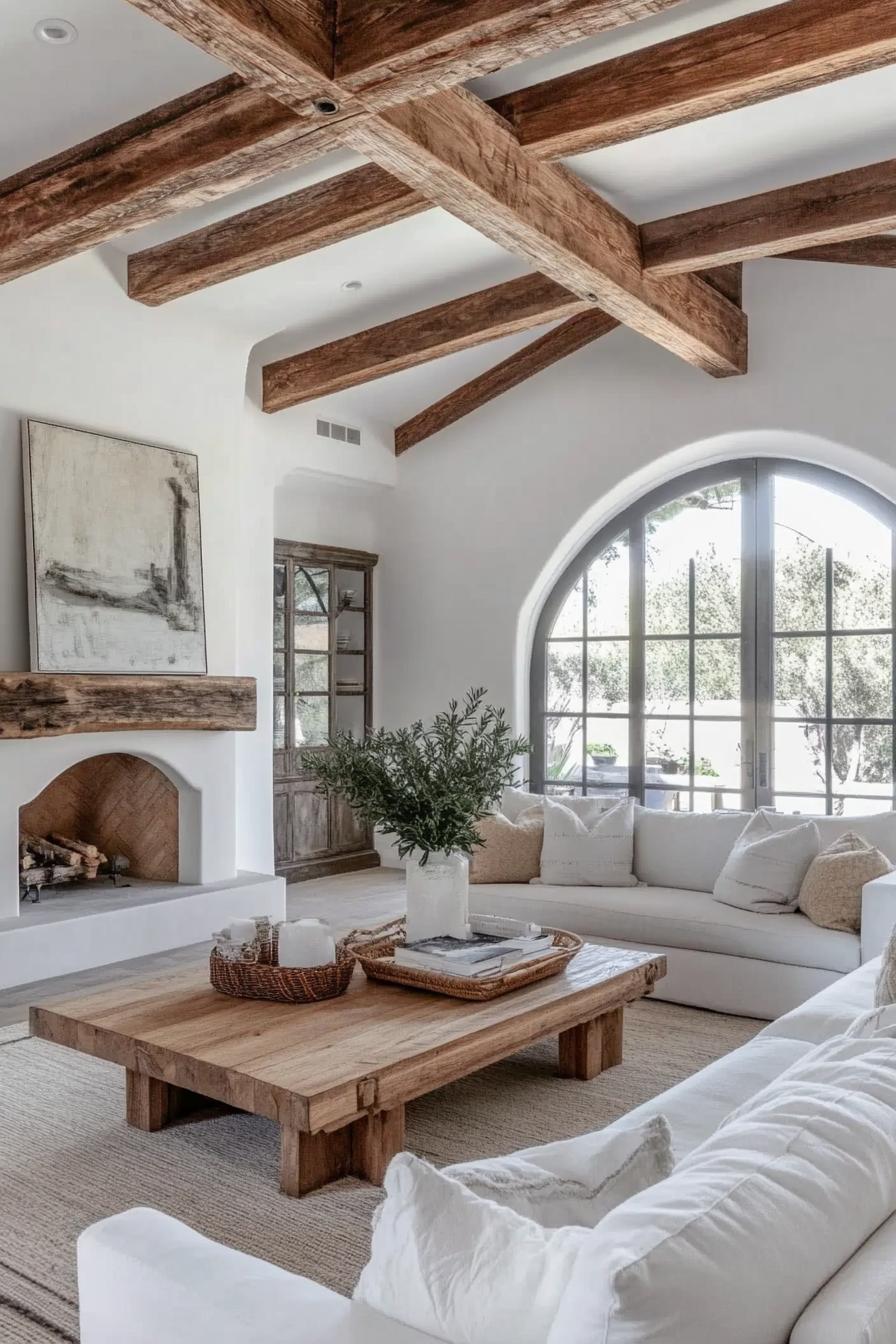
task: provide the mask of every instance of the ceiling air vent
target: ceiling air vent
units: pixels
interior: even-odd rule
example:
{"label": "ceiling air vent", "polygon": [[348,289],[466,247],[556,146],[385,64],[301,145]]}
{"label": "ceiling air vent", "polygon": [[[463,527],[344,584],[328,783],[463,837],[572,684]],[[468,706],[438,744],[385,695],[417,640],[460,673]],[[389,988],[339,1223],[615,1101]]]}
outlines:
{"label": "ceiling air vent", "polygon": [[361,431],[356,428],[325,420],[317,419],[316,424],[316,431],[318,436],[328,438],[356,445],[361,445]]}

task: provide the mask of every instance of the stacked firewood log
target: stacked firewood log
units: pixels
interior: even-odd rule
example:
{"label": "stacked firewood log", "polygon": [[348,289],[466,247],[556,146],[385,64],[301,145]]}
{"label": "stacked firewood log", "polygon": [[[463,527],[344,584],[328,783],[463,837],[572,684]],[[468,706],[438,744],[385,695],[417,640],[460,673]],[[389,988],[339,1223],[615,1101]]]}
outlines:
{"label": "stacked firewood log", "polygon": [[107,857],[95,845],[54,832],[44,838],[24,832],[20,834],[19,853],[19,867],[20,885],[23,890],[61,884],[76,880],[93,880],[97,878],[100,868],[108,862]]}

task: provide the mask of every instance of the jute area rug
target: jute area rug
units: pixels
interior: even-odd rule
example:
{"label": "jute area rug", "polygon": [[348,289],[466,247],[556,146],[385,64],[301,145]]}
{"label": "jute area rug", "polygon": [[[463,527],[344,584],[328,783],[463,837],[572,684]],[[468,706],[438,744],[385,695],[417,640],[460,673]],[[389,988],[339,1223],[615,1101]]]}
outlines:
{"label": "jute area rug", "polygon": [[[28,1037],[25,1026],[0,1030],[0,1339],[5,1344],[41,1344],[78,1339],[74,1242],[82,1229],[94,1221],[136,1205],[149,1205],[183,1220],[205,1234],[348,1294],[368,1256],[370,1219],[380,1192],[363,1182],[347,1178],[297,1202],[280,1195],[277,1188],[278,1131],[273,1123],[257,1117],[233,1116],[174,1128],[150,1136],[124,1124],[124,1073],[116,1066]],[[408,1111],[407,1147],[438,1164],[503,1153],[538,1142],[568,1137],[606,1124],[751,1038],[762,1023],[646,1000],[626,1010],[625,1062],[589,1083],[560,1080],[556,1075],[556,1042],[546,1042],[411,1104]]]}

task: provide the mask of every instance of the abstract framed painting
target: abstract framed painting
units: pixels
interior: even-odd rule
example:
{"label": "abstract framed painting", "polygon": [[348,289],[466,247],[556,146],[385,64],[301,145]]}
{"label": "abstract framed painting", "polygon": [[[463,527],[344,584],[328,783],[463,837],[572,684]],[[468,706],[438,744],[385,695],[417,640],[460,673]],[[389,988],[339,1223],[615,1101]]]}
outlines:
{"label": "abstract framed painting", "polygon": [[192,454],[29,419],[22,422],[32,671],[42,672],[204,674],[207,670],[203,586],[198,459]]}

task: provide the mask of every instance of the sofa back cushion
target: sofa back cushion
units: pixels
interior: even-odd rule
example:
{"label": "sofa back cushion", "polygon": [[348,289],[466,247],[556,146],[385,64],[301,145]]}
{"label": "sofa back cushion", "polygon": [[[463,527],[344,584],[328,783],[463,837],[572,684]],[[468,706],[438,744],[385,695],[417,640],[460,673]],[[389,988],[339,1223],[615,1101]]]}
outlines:
{"label": "sofa back cushion", "polygon": [[[509,821],[516,821],[525,812],[535,807],[542,809],[546,795],[533,793],[513,786],[506,786],[503,791],[499,810]],[[618,802],[619,798],[597,795],[556,794],[547,796],[555,802],[566,806],[578,816],[593,818],[602,811],[607,810]]]}
{"label": "sofa back cushion", "polygon": [[867,815],[838,817],[812,814],[791,814],[765,811],[773,831],[787,830],[810,821],[814,821],[818,828],[821,848],[825,848],[848,832],[854,832],[870,845],[879,849],[892,863],[896,863],[896,812],[890,811]]}
{"label": "sofa back cushion", "polygon": [[754,1344],[782,1344],[813,1297],[896,1208],[896,1053],[891,1039],[836,1039],[806,1055],[726,1119],[712,1136],[680,1162],[671,1176],[612,1211],[591,1234],[578,1254],[570,1284],[549,1336],[549,1344]]}
{"label": "sofa back cushion", "polygon": [[734,845],[750,818],[750,812],[721,812],[705,813],[667,812],[635,805],[634,826],[634,871],[637,878],[648,885],[711,892]]}

